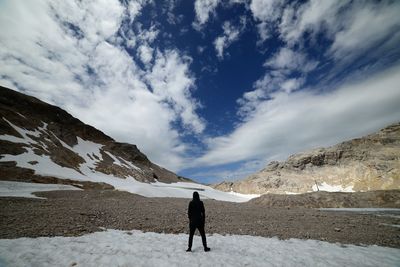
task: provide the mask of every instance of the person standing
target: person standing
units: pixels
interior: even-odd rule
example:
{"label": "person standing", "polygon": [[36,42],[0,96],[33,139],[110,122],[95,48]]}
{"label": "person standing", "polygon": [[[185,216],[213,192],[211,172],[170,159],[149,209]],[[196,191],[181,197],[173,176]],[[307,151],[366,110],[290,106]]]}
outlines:
{"label": "person standing", "polygon": [[205,223],[205,210],[203,202],[200,199],[198,192],[194,191],[196,192],[193,192],[193,199],[190,201],[188,209],[189,226],[190,230],[188,246],[187,252],[190,252],[191,250],[193,239],[194,234],[196,229],[198,229],[200,233],[202,240],[204,251],[207,252],[211,249],[207,247],[207,243],[206,238],[204,227]]}

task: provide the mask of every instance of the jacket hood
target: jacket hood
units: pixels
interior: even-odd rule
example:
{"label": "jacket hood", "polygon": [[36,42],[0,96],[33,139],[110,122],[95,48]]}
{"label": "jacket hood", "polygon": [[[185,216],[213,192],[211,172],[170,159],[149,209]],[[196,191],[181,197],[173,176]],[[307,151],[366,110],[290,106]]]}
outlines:
{"label": "jacket hood", "polygon": [[197,191],[193,192],[193,200],[196,201],[200,201],[200,199],[199,195]]}

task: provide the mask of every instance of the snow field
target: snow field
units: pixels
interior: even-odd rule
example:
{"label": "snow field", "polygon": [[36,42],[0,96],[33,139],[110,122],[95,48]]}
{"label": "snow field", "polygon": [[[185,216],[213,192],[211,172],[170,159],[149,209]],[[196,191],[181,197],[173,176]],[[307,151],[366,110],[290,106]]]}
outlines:
{"label": "snow field", "polygon": [[63,190],[82,190],[76,187],[68,185],[54,184],[48,184],[28,183],[8,181],[0,181],[0,197],[20,197],[31,198],[46,199],[41,197],[38,197],[32,194],[34,192],[44,191]]}
{"label": "snow field", "polygon": [[188,235],[184,234],[175,235],[171,234],[144,233],[136,230],[132,231],[107,230],[78,237],[52,237],[8,239],[0,239],[0,266],[74,266],[134,266],[382,266],[400,266],[400,249],[372,246],[364,247],[360,246],[335,244],[320,241],[292,239],[288,240],[280,240],[276,238],[269,238],[233,235],[229,236],[213,235],[207,237],[208,244],[211,249],[207,254],[202,249],[200,237],[195,236],[191,254],[184,251],[187,247]]}

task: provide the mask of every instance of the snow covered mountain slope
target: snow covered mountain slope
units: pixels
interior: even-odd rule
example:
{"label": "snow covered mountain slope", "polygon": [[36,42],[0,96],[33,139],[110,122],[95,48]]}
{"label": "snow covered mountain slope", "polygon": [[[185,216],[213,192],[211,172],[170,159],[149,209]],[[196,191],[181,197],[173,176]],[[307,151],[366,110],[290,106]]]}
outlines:
{"label": "snow covered mountain slope", "polygon": [[47,104],[37,99],[0,86],[0,180],[41,183],[55,183],[75,185],[84,188],[113,188],[150,197],[191,197],[193,190],[199,190],[203,197],[229,201],[247,201],[249,197],[222,192],[205,186],[194,183],[190,180],[179,176],[153,163],[134,145],[117,142],[97,129],[83,123],[58,107]]}

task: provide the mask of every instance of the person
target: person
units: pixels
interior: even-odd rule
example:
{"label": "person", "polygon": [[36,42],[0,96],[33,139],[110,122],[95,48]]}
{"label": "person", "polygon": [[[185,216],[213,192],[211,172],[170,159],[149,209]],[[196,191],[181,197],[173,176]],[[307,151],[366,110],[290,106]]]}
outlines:
{"label": "person", "polygon": [[189,226],[190,230],[188,246],[187,252],[191,251],[194,233],[196,229],[196,227],[199,231],[201,236],[204,249],[205,253],[211,250],[207,246],[206,237],[204,228],[205,222],[205,210],[203,202],[200,199],[198,192],[195,191],[193,194],[193,199],[190,201],[188,209]]}

